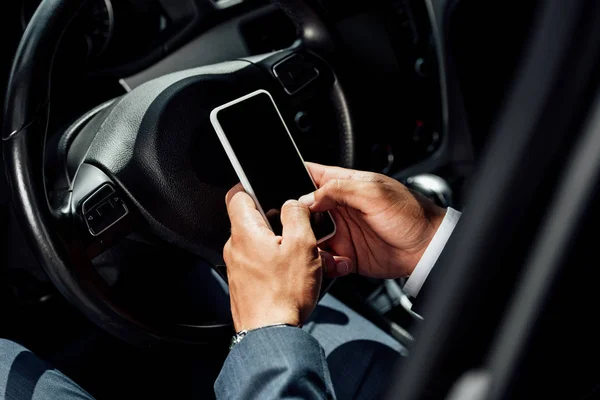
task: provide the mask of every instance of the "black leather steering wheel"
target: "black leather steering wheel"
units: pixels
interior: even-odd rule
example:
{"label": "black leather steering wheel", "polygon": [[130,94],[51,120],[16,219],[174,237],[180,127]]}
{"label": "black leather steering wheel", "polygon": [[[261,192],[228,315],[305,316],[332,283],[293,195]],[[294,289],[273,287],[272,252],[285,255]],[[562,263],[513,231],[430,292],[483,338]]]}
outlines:
{"label": "black leather steering wheel", "polygon": [[144,228],[163,240],[201,257],[215,267],[222,263],[222,247],[228,235],[229,226],[223,199],[235,178],[209,121],[209,114],[214,107],[258,89],[267,89],[273,96],[293,132],[300,136],[302,131],[294,122],[299,110],[310,110],[314,114],[322,114],[321,132],[330,132],[321,138],[341,166],[351,167],[354,159],[354,134],[347,98],[332,67],[340,64],[331,32],[315,10],[303,1],[286,0],[276,2],[297,24],[302,43],[284,51],[183,71],[158,78],[141,86],[124,96],[101,105],[78,120],[63,136],[58,152],[63,158],[64,170],[51,178],[44,172],[46,141],[50,113],[52,65],[61,37],[86,0],[47,0],[42,2],[25,32],[15,58],[6,96],[3,151],[15,209],[33,250],[49,277],[64,296],[96,324],[117,337],[143,347],[205,343],[228,337],[232,325],[224,324],[192,326],[149,319],[126,309],[113,298],[107,285],[95,271],[90,260],[130,232]]}

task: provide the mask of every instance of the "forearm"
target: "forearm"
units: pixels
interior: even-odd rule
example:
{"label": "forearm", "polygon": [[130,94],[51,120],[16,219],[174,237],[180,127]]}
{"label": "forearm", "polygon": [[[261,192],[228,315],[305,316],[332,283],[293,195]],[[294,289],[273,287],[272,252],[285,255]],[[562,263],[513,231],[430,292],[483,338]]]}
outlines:
{"label": "forearm", "polygon": [[287,399],[291,398],[314,399],[334,399],[335,397],[327,364],[323,351],[318,342],[309,334],[301,329],[288,327],[278,327],[250,332],[241,342],[234,347],[227,358],[215,385],[215,394],[218,399]]}

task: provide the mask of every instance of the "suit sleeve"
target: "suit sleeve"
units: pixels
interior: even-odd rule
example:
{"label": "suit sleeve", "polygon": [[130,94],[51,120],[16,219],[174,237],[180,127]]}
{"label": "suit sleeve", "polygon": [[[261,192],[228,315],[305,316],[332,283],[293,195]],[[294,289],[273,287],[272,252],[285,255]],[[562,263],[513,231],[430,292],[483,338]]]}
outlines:
{"label": "suit sleeve", "polygon": [[215,392],[217,399],[334,399],[335,396],[326,359],[323,351],[316,339],[302,329],[289,327],[272,327],[249,332],[243,340],[231,350],[215,383]]}

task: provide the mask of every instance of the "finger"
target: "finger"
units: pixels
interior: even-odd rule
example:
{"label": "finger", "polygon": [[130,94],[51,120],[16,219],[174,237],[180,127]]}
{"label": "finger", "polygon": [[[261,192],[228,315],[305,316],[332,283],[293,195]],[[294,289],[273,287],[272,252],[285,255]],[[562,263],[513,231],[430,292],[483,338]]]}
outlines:
{"label": "finger", "polygon": [[331,210],[339,206],[347,206],[364,212],[368,212],[371,200],[381,195],[382,184],[377,182],[369,182],[347,179],[334,179],[329,181],[323,186],[316,191],[300,198],[299,202],[308,207],[314,212],[322,212]]}
{"label": "finger", "polygon": [[223,249],[223,258],[226,266],[230,264],[232,255],[233,254],[232,247],[231,239],[229,239],[226,243]]}
{"label": "finger", "polygon": [[326,272],[326,276],[330,278],[336,278],[346,276],[354,272],[354,265],[350,258],[346,257],[338,256],[333,256],[333,268],[328,268]]}
{"label": "finger", "polygon": [[333,179],[349,179],[367,181],[379,181],[386,178],[384,176],[379,174],[368,172],[338,167],[328,166],[309,162],[305,162],[306,165],[316,185],[320,187],[324,185],[329,181]]}
{"label": "finger", "polygon": [[299,242],[306,245],[312,245],[316,246],[316,239],[311,227],[310,220],[310,212],[308,208],[297,201],[293,200],[288,200],[283,206],[281,212],[281,220],[283,228],[282,233],[283,240],[282,244],[293,242]]}
{"label": "finger", "polygon": [[238,191],[232,195],[228,203],[228,212],[231,223],[232,232],[237,232],[242,234],[257,234],[261,233],[274,235],[258,210],[253,200],[248,194],[243,191]]}
{"label": "finger", "polygon": [[235,194],[239,192],[244,192],[244,189],[242,184],[240,183],[238,183],[227,192],[225,200],[226,201],[226,205],[229,206],[229,203]]}
{"label": "finger", "polygon": [[353,244],[350,229],[347,222],[351,220],[347,209],[339,209],[330,211],[336,225],[336,235],[326,241],[322,246],[327,246],[329,251],[333,254],[348,257],[354,261],[356,258],[356,251]]}
{"label": "finger", "polygon": [[329,272],[331,271],[335,271],[336,267],[335,260],[333,255],[325,251],[319,251],[319,254],[321,258],[323,270],[325,275],[329,276]]}
{"label": "finger", "polygon": [[316,185],[319,187],[325,184],[328,180],[337,178],[338,179],[350,179],[355,171],[347,169],[337,167],[327,166],[315,163],[310,162],[306,162],[307,169],[308,169]]}

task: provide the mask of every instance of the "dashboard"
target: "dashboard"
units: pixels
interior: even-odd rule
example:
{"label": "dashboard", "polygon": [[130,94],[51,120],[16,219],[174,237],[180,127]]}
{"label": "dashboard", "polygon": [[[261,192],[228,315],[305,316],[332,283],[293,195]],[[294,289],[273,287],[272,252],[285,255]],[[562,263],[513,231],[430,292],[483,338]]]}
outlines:
{"label": "dashboard", "polygon": [[[292,22],[280,11],[264,0],[91,0],[72,24],[62,43],[53,78],[61,89],[53,94],[54,103],[52,127],[58,131],[82,113],[98,104],[157,76],[179,70],[282,49],[292,45],[296,39],[296,31]],[[349,81],[346,85],[353,104],[357,131],[357,167],[393,175],[402,169],[435,154],[443,140],[441,104],[435,45],[424,0],[375,0],[367,2],[360,0],[314,0],[336,27],[348,56]],[[17,11],[22,33],[41,0],[21,0]]]}
{"label": "dashboard", "polygon": [[338,21],[337,27],[349,53],[355,79],[350,90],[357,93],[352,99],[358,112],[356,118],[360,134],[357,140],[357,150],[358,168],[394,175],[411,165],[434,155],[443,143],[442,108],[436,49],[425,0],[376,0],[371,2],[357,1],[330,1],[329,9]]}

